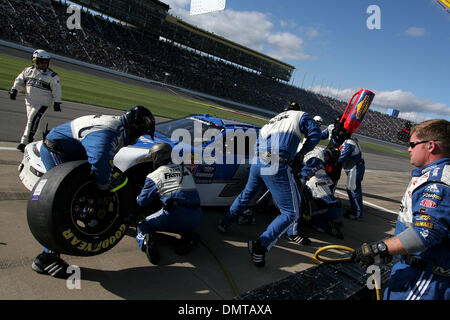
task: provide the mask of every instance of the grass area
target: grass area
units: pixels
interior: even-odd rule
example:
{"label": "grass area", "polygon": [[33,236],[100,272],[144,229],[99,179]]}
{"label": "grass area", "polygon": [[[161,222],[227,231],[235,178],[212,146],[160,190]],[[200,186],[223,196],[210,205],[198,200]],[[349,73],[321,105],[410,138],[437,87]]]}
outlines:
{"label": "grass area", "polygon": [[[172,119],[183,117],[190,114],[197,113],[201,114],[208,113],[215,116],[233,119],[261,126],[265,124],[266,121],[213,108],[209,105],[187,99],[164,93],[126,84],[56,67],[49,66],[59,74],[61,81],[63,100],[93,105],[122,110],[126,110],[135,105],[143,105],[149,108],[154,115]],[[26,67],[30,65],[31,61],[0,54],[0,89],[9,90],[11,87],[16,76]],[[387,147],[372,143],[366,143],[361,143],[363,150],[370,149],[376,151],[381,151],[397,155],[409,157],[408,152],[400,152]],[[321,145],[326,145],[328,141],[321,141]]]}
{"label": "grass area", "polygon": [[[229,118],[259,125],[263,125],[265,121],[228,112],[213,108],[205,104],[168,94],[97,77],[77,72],[50,66],[53,70],[59,74],[61,81],[63,100],[82,103],[115,109],[126,110],[135,105],[143,105],[150,109],[154,115],[169,118],[178,118],[195,113],[208,113],[215,116]],[[0,70],[0,88],[6,90],[10,89],[16,76],[26,67],[30,65],[30,61],[24,59],[12,57],[0,54],[0,60],[2,67]]]}

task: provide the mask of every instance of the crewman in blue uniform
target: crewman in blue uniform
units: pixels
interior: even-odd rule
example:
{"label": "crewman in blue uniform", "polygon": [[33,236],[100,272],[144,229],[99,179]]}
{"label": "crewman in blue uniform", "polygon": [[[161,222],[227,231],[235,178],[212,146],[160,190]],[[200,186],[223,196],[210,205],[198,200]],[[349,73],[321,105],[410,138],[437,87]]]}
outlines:
{"label": "crewman in blue uniform", "polygon": [[[100,191],[105,191],[109,189],[113,167],[113,159],[116,153],[124,146],[135,144],[141,135],[148,134],[153,138],[155,127],[155,119],[151,112],[143,106],[135,106],[121,116],[103,115],[91,115],[83,116],[53,128],[46,134],[40,149],[41,158],[47,171],[58,165],[66,162],[87,159],[91,165],[91,169]],[[43,252],[37,256],[32,265],[33,270],[40,273],[58,277],[65,277],[68,264],[60,258],[60,254],[44,248]]]}
{"label": "crewman in blue uniform", "polygon": [[154,171],[149,174],[146,178],[144,186],[137,198],[137,204],[142,208],[141,211],[153,211],[146,219],[138,224],[136,240],[140,249],[145,252],[149,260],[153,264],[158,264],[160,260],[160,256],[157,245],[157,236],[156,232],[161,231],[177,233],[182,235],[175,250],[179,255],[184,255],[190,252],[196,245],[199,239],[195,231],[202,221],[203,215],[200,205],[200,197],[193,178],[190,172],[185,168],[183,164],[174,164],[171,159],[172,147],[166,143],[160,143],[153,146],[149,151],[147,158],[153,162]]}
{"label": "crewman in blue uniform", "polygon": [[340,156],[337,162],[341,163],[344,170],[347,175],[347,183],[346,188],[352,210],[345,212],[344,216],[353,220],[357,220],[361,218],[363,213],[363,205],[362,182],[365,171],[365,163],[362,157],[362,150],[358,140],[352,135],[351,137],[345,140],[341,147]]}
{"label": "crewman in blue uniform", "polygon": [[299,174],[304,155],[315,147],[320,140],[320,128],[310,115],[300,110],[298,103],[293,101],[285,110],[270,120],[266,125],[261,128],[259,137],[255,147],[255,156],[252,163],[248,180],[245,188],[237,197],[217,227],[219,231],[225,232],[230,225],[236,221],[246,208],[249,202],[260,189],[261,185],[265,183],[281,213],[273,221],[258,239],[248,242],[248,250],[255,265],[261,267],[265,265],[265,253],[269,251],[282,235],[287,232],[289,240],[298,243],[304,243],[310,241],[300,234],[298,219],[300,212],[301,199],[296,178],[293,173]]}
{"label": "crewman in blue uniform", "polygon": [[399,261],[393,266],[387,288],[384,293],[384,300],[450,300],[450,239],[449,235],[450,215],[450,122],[442,119],[435,119],[423,122],[414,127],[411,132],[409,149],[410,157],[410,163],[416,167],[412,172],[412,178],[402,199],[394,236],[387,239],[369,244],[364,244],[352,254],[353,261],[358,262],[365,267],[378,263],[386,263],[391,261],[393,255],[401,256]]}
{"label": "crewman in blue uniform", "polygon": [[309,196],[312,202],[311,223],[312,227],[318,231],[327,233],[338,238],[343,239],[343,235],[341,229],[343,224],[338,220],[342,216],[342,212],[339,201],[334,195],[332,190],[333,182],[325,170],[325,163],[331,161],[332,157],[332,152],[330,149],[316,146],[313,150],[307,153],[304,158],[304,164],[301,170],[302,185],[305,186],[304,190]]}

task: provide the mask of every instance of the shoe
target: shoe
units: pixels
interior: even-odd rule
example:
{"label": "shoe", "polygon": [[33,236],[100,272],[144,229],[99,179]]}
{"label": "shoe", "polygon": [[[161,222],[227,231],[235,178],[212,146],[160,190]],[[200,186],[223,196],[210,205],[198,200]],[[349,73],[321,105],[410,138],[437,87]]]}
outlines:
{"label": "shoe", "polygon": [[228,228],[228,227],[223,221],[222,219],[217,226],[218,231],[222,233],[226,233]]}
{"label": "shoe", "polygon": [[22,143],[21,143],[17,146],[17,150],[18,150],[23,153],[24,153],[24,150],[26,145]]}
{"label": "shoe", "polygon": [[238,218],[238,223],[239,225],[246,224],[256,224],[256,219],[254,214],[251,209],[246,209],[243,214],[241,214]]}
{"label": "shoe", "polygon": [[331,221],[329,221],[327,226],[325,232],[326,233],[339,239],[344,239],[343,233],[342,233],[341,229],[342,223],[335,222]]}
{"label": "shoe", "polygon": [[157,249],[156,235],[154,232],[150,232],[145,235],[144,242],[142,246],[142,250],[145,251],[146,255],[148,259],[153,265],[157,265],[158,264],[160,260],[160,256],[158,248]]}
{"label": "shoe", "polygon": [[42,253],[38,255],[35,259],[32,264],[32,269],[38,273],[43,274],[51,275],[52,277],[61,278],[67,278],[68,276],[67,271],[68,265],[65,261],[60,258],[59,254],[53,253],[42,252]]}
{"label": "shoe", "polygon": [[309,245],[311,242],[312,241],[308,238],[304,236],[300,235],[288,235],[286,236],[289,241],[294,242],[298,244],[305,245]]}
{"label": "shoe", "polygon": [[199,241],[199,238],[198,234],[194,233],[186,233],[188,234],[183,234],[181,238],[178,242],[178,244],[175,249],[175,253],[179,255],[186,255],[192,251],[197,245]]}
{"label": "shoe", "polygon": [[361,218],[357,216],[352,214],[350,211],[347,211],[342,215],[346,218],[352,220],[358,220]]}
{"label": "shoe", "polygon": [[248,241],[248,250],[251,256],[252,260],[257,267],[264,267],[265,263],[265,253],[267,252],[266,248],[262,245],[260,240],[255,240],[257,241],[251,240],[253,241]]}

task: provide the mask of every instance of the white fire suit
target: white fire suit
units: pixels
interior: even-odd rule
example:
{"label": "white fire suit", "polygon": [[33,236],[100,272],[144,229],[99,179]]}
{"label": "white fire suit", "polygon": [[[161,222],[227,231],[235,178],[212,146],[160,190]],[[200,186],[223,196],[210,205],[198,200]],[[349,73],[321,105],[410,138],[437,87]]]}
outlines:
{"label": "white fire suit", "polygon": [[33,66],[25,68],[16,78],[11,90],[15,90],[19,91],[25,87],[26,91],[25,101],[27,112],[27,122],[21,139],[21,143],[26,144],[32,142],[39,125],[40,119],[46,111],[48,107],[52,106],[54,102],[61,102],[61,89],[59,77],[56,72],[48,68],[44,70],[41,70]]}

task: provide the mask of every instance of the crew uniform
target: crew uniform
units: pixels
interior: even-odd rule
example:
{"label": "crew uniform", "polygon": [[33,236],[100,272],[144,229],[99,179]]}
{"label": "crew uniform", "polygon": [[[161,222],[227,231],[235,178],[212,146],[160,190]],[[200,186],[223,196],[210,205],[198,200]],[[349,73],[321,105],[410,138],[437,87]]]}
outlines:
{"label": "crew uniform", "polygon": [[125,125],[127,124],[124,116],[101,115],[89,115],[78,118],[54,128],[47,135],[40,149],[41,158],[47,171],[56,166],[65,162],[71,161],[88,159],[97,182],[100,189],[106,189],[109,185],[111,173],[113,169],[112,160],[120,148],[130,144]]}
{"label": "crew uniform", "polygon": [[351,208],[351,213],[344,216],[347,216],[352,219],[358,219],[362,217],[363,211],[363,200],[362,187],[361,183],[363,179],[365,171],[365,163],[362,157],[362,152],[361,147],[356,137],[351,136],[350,138],[345,140],[341,148],[341,152],[338,161],[342,166],[347,175],[347,183],[346,187],[350,202]]}
{"label": "crew uniform", "polygon": [[326,172],[324,167],[327,157],[328,150],[317,146],[313,150],[307,153],[304,158],[304,164],[301,171],[301,179],[306,182],[306,191],[308,191],[314,202],[311,220],[311,223],[314,228],[320,232],[326,232],[340,238],[344,238],[340,230],[341,224],[337,221],[342,215],[342,211],[339,205],[339,201],[334,195],[331,189],[333,182]]}
{"label": "crew uniform", "polygon": [[421,299],[440,300],[450,300],[450,240],[449,236],[450,216],[450,158],[442,158],[422,168],[412,170],[412,179],[402,199],[401,206],[397,222],[395,233],[408,253],[397,262],[392,269],[390,280],[384,294],[384,299],[399,300],[417,300]]}
{"label": "crew uniform", "polygon": [[[114,166],[113,161],[114,156],[122,147],[136,143],[140,135],[149,134],[153,139],[155,128],[155,120],[151,112],[143,106],[135,106],[122,116],[102,115],[90,115],[81,117],[53,128],[45,137],[40,150],[41,159],[47,171],[60,164],[71,161],[82,160],[88,160],[99,190],[105,191],[109,189]],[[36,257],[32,264],[32,269],[37,272],[57,277],[65,277],[68,264],[60,258],[59,253],[51,251],[44,247],[44,251]]]}
{"label": "crew uniform", "polygon": [[155,203],[160,203],[162,207],[154,213],[150,215],[143,221],[138,224],[136,240],[141,251],[150,250],[147,254],[149,259],[153,264],[157,264],[159,260],[159,254],[156,249],[156,245],[155,232],[159,231],[170,232],[181,234],[181,244],[177,248],[177,253],[184,254],[188,253],[196,243],[193,243],[196,239],[195,229],[199,226],[202,221],[203,215],[200,205],[200,197],[193,178],[190,172],[185,168],[183,164],[174,164],[170,162],[161,165],[155,170],[147,175],[143,189],[137,198],[137,204],[144,209],[154,207]]}
{"label": "crew uniform", "polygon": [[[296,156],[302,156],[313,149],[320,140],[320,129],[315,121],[307,113],[300,111],[298,104],[294,102],[296,109],[287,110],[277,115],[261,128],[259,137],[255,146],[256,156],[251,166],[248,180],[245,189],[238,195],[218,226],[219,231],[224,232],[226,228],[236,221],[246,208],[249,202],[253,198],[254,194],[260,190],[261,184],[265,184],[271,193],[273,198],[281,212],[270,224],[257,241],[248,241],[249,249],[253,261],[258,266],[264,266],[264,253],[270,249],[285,232],[293,239],[300,236],[298,220],[300,212],[301,199],[291,163],[295,162]],[[277,172],[271,172],[270,167],[273,161],[278,161],[279,166]],[[299,145],[302,142],[304,135],[306,139],[298,153]]]}
{"label": "crew uniform", "polygon": [[331,141],[332,137],[332,133],[335,126],[334,124],[330,124],[322,131],[321,132],[321,140],[329,139],[327,140],[330,141]]}
{"label": "crew uniform", "polygon": [[27,144],[33,141],[36,132],[38,128],[40,120],[43,115],[50,106],[54,106],[55,111],[60,111],[61,95],[61,89],[60,80],[58,74],[49,68],[42,70],[38,68],[36,64],[33,64],[33,66],[27,67],[17,76],[11,89],[11,92],[17,92],[25,87],[26,91],[25,101],[27,113],[27,122],[22,136],[20,142],[23,147]]}

